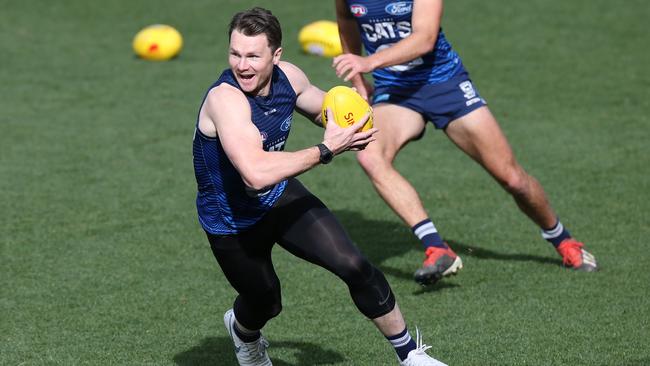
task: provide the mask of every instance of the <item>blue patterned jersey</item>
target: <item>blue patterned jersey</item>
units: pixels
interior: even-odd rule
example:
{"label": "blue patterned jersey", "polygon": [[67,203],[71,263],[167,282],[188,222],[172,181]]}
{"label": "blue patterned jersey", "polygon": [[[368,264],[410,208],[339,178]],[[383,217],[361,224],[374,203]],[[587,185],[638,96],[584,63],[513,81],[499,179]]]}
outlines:
{"label": "blue patterned jersey", "polygon": [[[389,47],[410,35],[412,30],[411,18],[413,9],[413,1],[354,0],[347,0],[347,4],[358,25],[366,52],[372,54],[385,48]],[[403,87],[414,87],[426,84],[432,84],[446,81],[458,73],[464,70],[460,57],[452,48],[441,29],[440,29],[434,49],[430,52],[407,63],[378,69],[373,72],[376,87],[394,86]]]}
{"label": "blue patterned jersey", "polygon": [[[219,235],[236,234],[250,227],[263,217],[285,190],[286,180],[260,192],[253,191],[245,185],[239,173],[230,162],[218,138],[212,138],[205,135],[198,129],[198,117],[193,144],[193,159],[198,191],[196,201],[200,224],[209,233]],[[264,151],[282,151],[290,131],[293,112],[297,97],[285,74],[279,67],[275,66],[273,72],[270,91],[268,96],[252,96],[245,94],[250,105],[252,120],[262,136]],[[222,83],[226,83],[240,89],[239,85],[230,70],[226,70],[208,91]],[[207,92],[202,103],[206,102]]]}

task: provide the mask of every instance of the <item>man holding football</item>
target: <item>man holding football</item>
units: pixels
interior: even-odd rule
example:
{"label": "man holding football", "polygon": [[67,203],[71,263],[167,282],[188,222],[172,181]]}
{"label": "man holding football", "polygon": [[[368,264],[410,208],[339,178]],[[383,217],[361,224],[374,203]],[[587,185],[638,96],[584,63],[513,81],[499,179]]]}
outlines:
{"label": "man holding football", "polygon": [[[443,277],[455,273],[462,268],[462,261],[442,239],[425,210],[418,194],[410,183],[394,169],[393,161],[400,149],[408,143],[422,136],[427,121],[432,122],[437,129],[442,129],[455,145],[477,162],[511,195],[522,212],[541,228],[543,238],[550,242],[562,257],[565,266],[578,270],[592,272],[598,268],[595,258],[565,229],[550,205],[541,184],[519,165],[505,137],[483,98],[473,86],[460,58],[448,42],[440,26],[443,10],[443,0],[388,1],[384,0],[336,0],[337,21],[344,54],[333,59],[333,66],[338,76],[350,81],[362,96],[373,101],[375,125],[382,132],[376,135],[376,141],[357,155],[358,161],[369,177],[380,196],[413,231],[425,248],[425,260],[414,276],[417,282],[424,285],[434,283]],[[373,72],[374,88],[364,79],[363,74]],[[368,54],[362,57],[362,44]]]}
{"label": "man holding football", "polygon": [[[268,344],[259,331],[271,319],[279,314],[282,308],[279,280],[273,267],[271,251],[275,242],[296,256],[327,269],[344,281],[357,308],[375,324],[393,346],[402,365],[445,365],[424,353],[429,347],[411,338],[392,291],[383,274],[362,255],[330,211],[294,177],[320,164],[328,164],[334,155],[350,150],[361,149],[374,140],[375,128],[358,132],[368,118],[368,114],[348,128],[341,128],[335,123],[327,123],[322,143],[294,152],[283,151],[291,126],[294,109],[320,125],[320,112],[324,92],[311,84],[305,74],[296,66],[280,60],[282,35],[279,22],[267,9],[254,8],[234,15],[229,26],[229,67],[209,88],[200,107],[193,142],[194,169],[198,187],[197,206],[200,224],[206,233],[214,255],[228,281],[238,293],[233,308],[224,314],[224,323],[235,345],[236,356],[240,365],[272,365],[266,350]],[[328,110],[328,120],[333,121],[333,114]]]}

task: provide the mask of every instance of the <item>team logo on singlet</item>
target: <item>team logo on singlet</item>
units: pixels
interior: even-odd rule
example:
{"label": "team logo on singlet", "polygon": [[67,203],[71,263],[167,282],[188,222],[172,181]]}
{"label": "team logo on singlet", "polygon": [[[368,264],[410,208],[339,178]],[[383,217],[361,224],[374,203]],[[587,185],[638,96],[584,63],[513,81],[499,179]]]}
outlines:
{"label": "team logo on singlet", "polygon": [[268,135],[265,131],[261,131],[260,133],[262,141],[263,142],[267,141]]}
{"label": "team logo on singlet", "polygon": [[281,130],[285,132],[289,130],[291,128],[292,120],[292,116],[288,116],[283,122],[280,127]]}
{"label": "team logo on singlet", "polygon": [[366,15],[368,11],[366,7],[362,5],[358,4],[351,4],[350,6],[350,10],[354,17],[362,17]]}
{"label": "team logo on singlet", "polygon": [[401,2],[396,2],[388,4],[385,8],[385,11],[389,14],[397,16],[407,14],[412,12],[412,1],[399,1]]}

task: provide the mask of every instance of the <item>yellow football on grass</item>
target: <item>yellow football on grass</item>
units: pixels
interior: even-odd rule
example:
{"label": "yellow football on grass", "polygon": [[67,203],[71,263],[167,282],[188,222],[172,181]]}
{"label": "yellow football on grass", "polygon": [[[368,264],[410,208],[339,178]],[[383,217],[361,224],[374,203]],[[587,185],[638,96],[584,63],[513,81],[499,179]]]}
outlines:
{"label": "yellow football on grass", "polygon": [[181,50],[183,43],[182,35],[174,28],[168,25],[156,24],[144,28],[137,33],[133,40],[132,44],[134,52],[140,57],[147,60],[161,61],[168,60],[178,55]]}
{"label": "yellow football on grass", "polygon": [[328,107],[331,109],[335,121],[338,125],[346,128],[358,121],[367,113],[370,113],[369,119],[359,131],[365,131],[373,127],[373,122],[372,109],[368,103],[352,88],[345,86],[336,86],[329,90],[326,94],[323,101],[321,118],[325,127],[328,121],[326,111]]}
{"label": "yellow football on grass", "polygon": [[332,21],[322,20],[308,24],[301,29],[298,36],[298,39],[303,51],[309,54],[330,57],[334,57],[340,55],[342,52],[342,48],[339,36],[337,23]]}

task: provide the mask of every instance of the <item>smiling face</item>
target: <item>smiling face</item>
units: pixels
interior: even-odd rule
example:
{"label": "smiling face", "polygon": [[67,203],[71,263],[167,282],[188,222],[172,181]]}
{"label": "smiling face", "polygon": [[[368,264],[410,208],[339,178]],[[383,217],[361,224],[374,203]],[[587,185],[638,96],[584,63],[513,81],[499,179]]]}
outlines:
{"label": "smiling face", "polygon": [[270,90],[270,83],[273,70],[273,66],[279,64],[282,48],[277,48],[274,52],[270,47],[267,37],[264,33],[252,36],[247,36],[235,29],[230,35],[229,64],[231,69],[242,90],[247,93],[255,95],[267,95]]}

